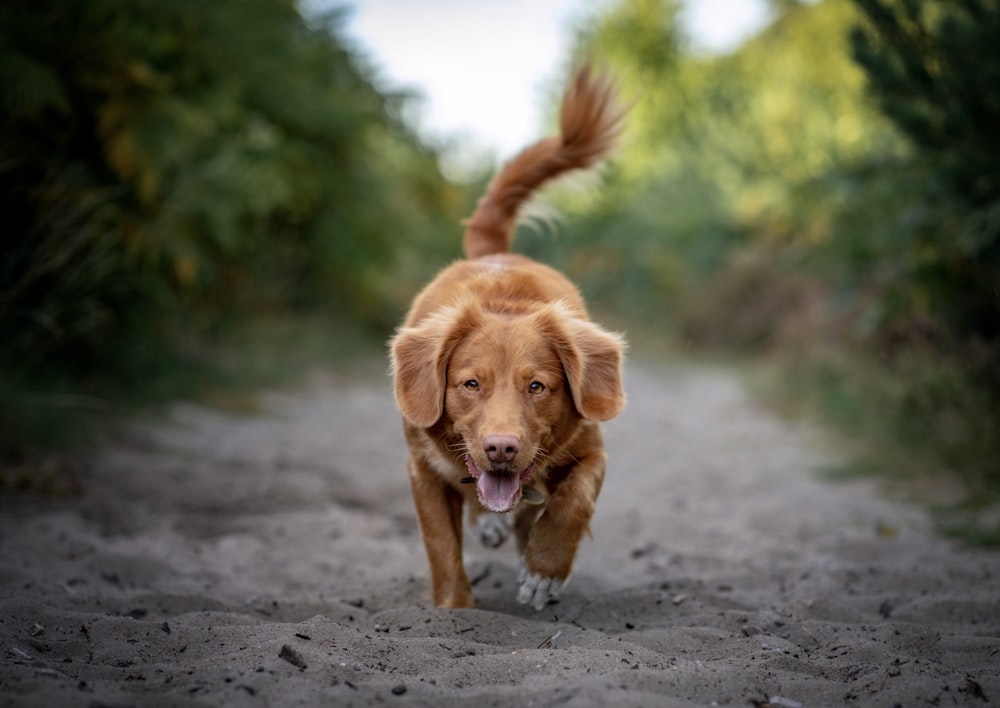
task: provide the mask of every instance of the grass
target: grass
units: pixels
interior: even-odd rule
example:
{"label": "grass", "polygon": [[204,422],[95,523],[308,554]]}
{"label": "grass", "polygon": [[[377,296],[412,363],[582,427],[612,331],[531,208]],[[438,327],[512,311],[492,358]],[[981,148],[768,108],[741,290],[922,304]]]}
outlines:
{"label": "grass", "polygon": [[891,365],[866,358],[863,353],[829,349],[792,357],[780,353],[755,365],[754,388],[770,406],[788,416],[814,419],[834,430],[842,442],[843,462],[822,472],[830,480],[877,478],[892,496],[927,507],[942,533],[975,546],[1000,546],[1000,436],[995,435],[999,416],[970,367],[959,359],[917,350],[901,356]]}
{"label": "grass", "polygon": [[115,371],[81,377],[57,370],[18,380],[0,379],[0,491],[22,490],[58,496],[77,488],[73,450],[95,442],[118,422],[136,414],[154,414],[176,400],[191,400],[238,414],[253,414],[259,411],[258,392],[266,388],[291,384],[313,371],[354,372],[361,368],[366,376],[386,371],[384,338],[361,327],[322,317],[283,315],[279,317],[262,317],[235,323],[209,337],[179,339],[173,348],[138,347]]}
{"label": "grass", "polygon": [[[797,341],[792,345],[778,341],[765,351],[725,340],[719,344],[686,342],[674,327],[632,326],[632,352],[641,357],[706,362],[739,371],[756,398],[785,418],[811,420],[832,432],[839,461],[819,473],[831,482],[876,479],[889,496],[927,508],[941,533],[972,546],[1000,547],[1000,406],[990,373],[1000,359],[1000,352],[979,346],[962,348],[917,343],[893,352],[892,358],[877,357],[862,347],[851,348],[844,342]],[[728,326],[731,319],[719,317]]]}

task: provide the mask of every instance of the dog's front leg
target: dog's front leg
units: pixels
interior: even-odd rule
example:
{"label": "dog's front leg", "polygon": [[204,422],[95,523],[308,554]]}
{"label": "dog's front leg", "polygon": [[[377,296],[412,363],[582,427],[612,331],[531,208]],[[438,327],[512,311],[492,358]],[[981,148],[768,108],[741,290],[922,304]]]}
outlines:
{"label": "dog's front leg", "polygon": [[473,597],[471,585],[463,565],[462,552],[462,496],[448,485],[434,470],[421,460],[410,458],[409,470],[414,501],[430,568],[434,602],[437,607],[468,608],[473,606]]}
{"label": "dog's front leg", "polygon": [[580,540],[588,530],[605,472],[605,455],[600,452],[583,458],[567,471],[552,493],[544,510],[535,522],[529,533],[518,575],[518,601],[522,604],[529,604],[537,610],[542,609],[549,600],[557,595],[570,574]]}

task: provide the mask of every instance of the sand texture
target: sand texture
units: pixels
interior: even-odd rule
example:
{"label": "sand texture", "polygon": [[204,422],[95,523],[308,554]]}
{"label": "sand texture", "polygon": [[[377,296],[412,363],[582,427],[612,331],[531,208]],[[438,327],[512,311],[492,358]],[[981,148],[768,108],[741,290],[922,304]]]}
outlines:
{"label": "sand texture", "polygon": [[782,421],[753,402],[735,379],[721,371],[682,368],[662,370],[629,364],[627,412],[605,427],[611,463],[591,533],[581,548],[574,574],[558,601],[537,612],[515,603],[517,557],[513,548],[482,549],[468,535],[466,555],[477,598],[476,610],[440,611],[429,603],[427,568],[404,469],[405,451],[387,377],[315,376],[305,386],[261,395],[262,412],[245,416],[179,403],[164,417],[134,421],[100,447],[74,457],[82,493],[68,498],[9,496],[0,500],[0,703],[5,706],[567,706],[977,706],[1000,702],[1000,553],[963,549],[935,536],[923,511],[881,498],[871,482],[826,482],[817,471],[838,463],[836,449],[816,430]]}

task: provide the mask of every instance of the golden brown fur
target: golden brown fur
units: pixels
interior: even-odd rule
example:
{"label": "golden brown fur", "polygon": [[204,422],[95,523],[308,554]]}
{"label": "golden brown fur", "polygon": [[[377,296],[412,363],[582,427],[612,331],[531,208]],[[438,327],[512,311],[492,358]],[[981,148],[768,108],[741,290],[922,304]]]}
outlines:
{"label": "golden brown fur", "polygon": [[501,513],[512,523],[522,561],[518,599],[540,609],[568,578],[581,536],[586,532],[604,476],[605,455],[598,423],[616,416],[625,404],[621,378],[623,341],[590,321],[580,293],[564,276],[546,266],[508,252],[519,209],[540,185],[567,171],[591,166],[613,147],[622,119],[611,85],[585,67],[576,74],[563,100],[559,136],[541,141],[518,155],[497,174],[467,225],[464,241],[466,258],[443,270],[417,297],[391,344],[395,392],[410,453],[408,467],[419,521],[430,565],[435,604],[444,607],[472,607],[472,589],[462,563],[462,508],[468,502],[472,520],[480,522],[481,536],[491,544],[501,541],[505,527],[479,515],[485,512]]}

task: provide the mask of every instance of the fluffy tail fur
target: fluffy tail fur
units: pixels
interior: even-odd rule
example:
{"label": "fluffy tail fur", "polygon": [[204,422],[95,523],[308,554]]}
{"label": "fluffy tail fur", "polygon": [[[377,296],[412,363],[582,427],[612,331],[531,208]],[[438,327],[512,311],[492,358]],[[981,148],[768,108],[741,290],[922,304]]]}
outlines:
{"label": "fluffy tail fur", "polygon": [[503,167],[493,180],[473,215],[466,223],[464,242],[465,256],[470,259],[509,250],[519,210],[537,189],[550,180],[568,171],[591,167],[612,150],[620,133],[625,110],[618,104],[615,87],[607,77],[593,74],[589,66],[585,64],[575,75],[563,98],[560,116],[560,134],[543,140],[527,148]]}

